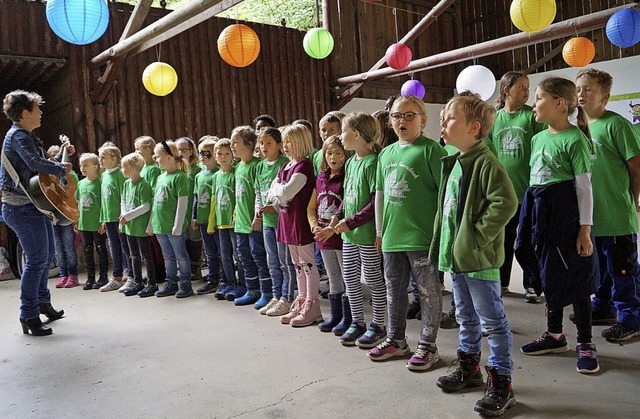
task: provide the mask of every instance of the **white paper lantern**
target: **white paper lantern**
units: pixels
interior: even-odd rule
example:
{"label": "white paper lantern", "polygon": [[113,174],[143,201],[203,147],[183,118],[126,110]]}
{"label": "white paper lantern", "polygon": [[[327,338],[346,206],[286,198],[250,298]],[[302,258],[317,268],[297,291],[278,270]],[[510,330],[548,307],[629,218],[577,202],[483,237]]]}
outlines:
{"label": "white paper lantern", "polygon": [[494,74],[487,68],[481,65],[473,65],[464,69],[458,76],[456,83],[456,88],[459,93],[466,91],[470,91],[480,96],[482,100],[488,100],[494,93],[496,85],[496,80]]}

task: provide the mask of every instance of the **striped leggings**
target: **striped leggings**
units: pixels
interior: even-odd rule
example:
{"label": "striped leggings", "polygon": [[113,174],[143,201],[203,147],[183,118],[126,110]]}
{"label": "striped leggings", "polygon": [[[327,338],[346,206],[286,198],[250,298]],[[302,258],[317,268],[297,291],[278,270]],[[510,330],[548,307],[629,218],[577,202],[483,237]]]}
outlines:
{"label": "striped leggings", "polygon": [[353,322],[364,323],[363,292],[361,281],[361,273],[363,270],[365,280],[371,291],[372,299],[372,322],[381,326],[385,324],[385,313],[387,304],[386,299],[386,291],[384,279],[380,268],[381,264],[381,257],[374,245],[359,245],[343,242],[343,275],[346,287],[346,290],[351,308]]}

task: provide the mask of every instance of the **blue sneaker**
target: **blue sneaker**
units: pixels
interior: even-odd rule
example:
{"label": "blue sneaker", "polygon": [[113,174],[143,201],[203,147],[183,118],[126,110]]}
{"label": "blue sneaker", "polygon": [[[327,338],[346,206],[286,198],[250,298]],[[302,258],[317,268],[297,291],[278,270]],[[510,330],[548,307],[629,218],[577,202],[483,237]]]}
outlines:
{"label": "blue sneaker", "polygon": [[175,293],[176,298],[185,298],[193,295],[194,293],[190,282],[189,281],[188,285],[183,285],[179,286],[179,290]]}
{"label": "blue sneaker", "polygon": [[158,291],[155,292],[155,296],[158,297],[164,297],[174,295],[178,292],[179,288],[178,289],[178,284],[175,282],[169,281],[167,280]]}
{"label": "blue sneaker", "polygon": [[271,293],[261,293],[261,296],[259,300],[255,302],[254,307],[257,311],[268,305],[271,300],[272,300],[273,296]]}
{"label": "blue sneaker", "polygon": [[228,301],[233,301],[238,298],[243,297],[247,290],[246,287],[239,285],[233,285],[225,295],[225,299]]}
{"label": "blue sneaker", "polygon": [[221,282],[218,287],[214,295],[215,298],[219,300],[224,300],[225,298],[226,293],[230,291],[232,286],[229,284],[222,282]]}
{"label": "blue sneaker", "polygon": [[247,290],[245,294],[242,296],[238,298],[234,299],[234,304],[237,306],[243,306],[253,304],[257,302],[260,298],[261,294],[259,290]]}
{"label": "blue sneaker", "polygon": [[363,349],[369,349],[373,348],[384,341],[386,338],[387,332],[385,326],[380,326],[374,323],[371,323],[367,331],[361,336],[356,340],[356,345]]}
{"label": "blue sneaker", "polygon": [[569,351],[570,348],[566,340],[566,335],[562,334],[559,340],[550,335],[549,332],[545,332],[543,335],[532,342],[521,347],[521,351],[526,355],[540,355],[550,353],[563,353]]}
{"label": "blue sneaker", "polygon": [[595,373],[599,371],[599,365],[597,357],[597,352],[595,344],[589,343],[581,343],[576,346],[577,362],[577,371],[584,374],[588,374]]}
{"label": "blue sneaker", "polygon": [[342,345],[347,346],[354,346],[359,338],[366,333],[367,329],[364,323],[360,323],[354,322],[345,333],[341,336],[340,341]]}

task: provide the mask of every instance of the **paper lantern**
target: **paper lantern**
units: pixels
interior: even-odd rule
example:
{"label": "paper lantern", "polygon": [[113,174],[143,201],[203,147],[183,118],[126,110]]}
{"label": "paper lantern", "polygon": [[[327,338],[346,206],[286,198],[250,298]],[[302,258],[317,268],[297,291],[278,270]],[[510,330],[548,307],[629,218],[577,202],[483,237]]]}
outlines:
{"label": "paper lantern", "polygon": [[401,95],[413,95],[419,98],[419,99],[423,99],[425,94],[425,87],[420,81],[416,80],[408,80],[402,85],[401,90]]}
{"label": "paper lantern", "polygon": [[563,58],[567,64],[573,67],[583,67],[591,63],[595,56],[595,46],[588,38],[582,37],[575,37],[566,42],[563,48],[562,53]]}
{"label": "paper lantern", "polygon": [[49,25],[55,34],[65,41],[77,45],[84,45],[94,42],[104,34],[109,23],[109,11],[105,0],[49,0],[46,5],[46,17]]}
{"label": "paper lantern", "polygon": [[549,26],[554,20],[556,13],[556,4],[555,0],[515,0],[511,3],[510,10],[511,20],[516,27],[522,31],[527,32],[538,32]]}
{"label": "paper lantern", "polygon": [[495,91],[496,81],[494,74],[486,67],[479,65],[472,65],[461,71],[456,81],[456,88],[459,93],[467,91],[477,94],[485,101],[491,97]]}
{"label": "paper lantern", "polygon": [[172,92],[177,87],[178,77],[176,71],[168,64],[161,62],[154,62],[146,67],[142,76],[143,85],[149,92],[157,96],[165,96]]}
{"label": "paper lantern", "polygon": [[410,63],[412,59],[412,53],[410,48],[406,45],[402,43],[393,43],[386,51],[385,56],[385,60],[388,66],[396,70],[401,70],[406,68]]}
{"label": "paper lantern", "polygon": [[333,37],[329,31],[323,28],[313,28],[307,32],[303,40],[303,46],[306,53],[311,57],[315,59],[324,59],[332,52],[334,45],[334,41]]}
{"label": "paper lantern", "polygon": [[260,51],[260,41],[255,31],[249,27],[243,24],[235,24],[229,26],[222,31],[218,38],[217,43],[219,53],[223,60],[228,64],[235,67],[246,67],[256,60]]}
{"label": "paper lantern", "polygon": [[620,10],[612,15],[609,19],[606,26],[606,34],[611,43],[622,48],[627,48],[632,46],[640,41],[640,12],[628,8]]}

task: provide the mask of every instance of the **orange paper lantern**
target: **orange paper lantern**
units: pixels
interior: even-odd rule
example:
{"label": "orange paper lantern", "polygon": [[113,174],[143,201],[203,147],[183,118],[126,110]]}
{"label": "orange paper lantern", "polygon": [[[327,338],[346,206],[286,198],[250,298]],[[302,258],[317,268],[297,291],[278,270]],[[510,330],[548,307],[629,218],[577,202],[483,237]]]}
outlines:
{"label": "orange paper lantern", "polygon": [[260,42],[258,37],[254,30],[243,24],[235,24],[229,26],[222,31],[217,41],[218,51],[223,60],[230,65],[236,67],[246,67],[256,60],[260,51]]}
{"label": "orange paper lantern", "polygon": [[567,64],[573,67],[582,67],[591,63],[595,56],[595,46],[588,38],[582,37],[575,37],[566,42],[562,51],[563,58]]}

